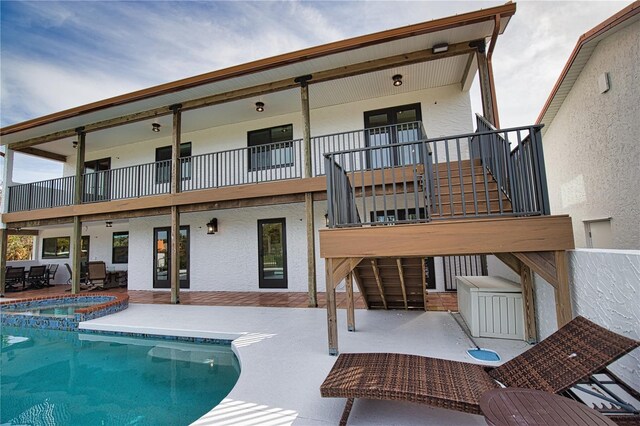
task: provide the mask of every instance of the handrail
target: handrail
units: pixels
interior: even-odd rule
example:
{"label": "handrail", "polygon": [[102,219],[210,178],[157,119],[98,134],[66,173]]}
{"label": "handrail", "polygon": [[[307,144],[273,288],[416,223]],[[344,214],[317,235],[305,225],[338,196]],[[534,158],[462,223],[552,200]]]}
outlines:
{"label": "handrail", "polygon": [[[540,163],[542,159],[541,152],[540,125],[525,126],[493,130],[480,121],[478,132],[437,138],[426,138],[418,141],[354,148],[324,154],[326,167],[339,166],[355,189],[352,194],[345,194],[345,184],[338,186],[336,177],[327,176],[328,202],[350,196],[355,209],[365,215],[360,222],[345,220],[345,215],[335,215],[330,227],[338,227],[423,222],[432,220],[479,217],[549,215],[546,177]],[[528,148],[533,145],[522,142],[529,139],[536,142],[536,149]],[[403,155],[392,158],[388,153],[392,150]],[[525,152],[524,161],[518,158],[519,152]],[[519,148],[511,152],[510,145],[515,145]]]}
{"label": "handrail", "polygon": [[338,152],[347,149],[356,149],[370,145],[374,146],[383,143],[386,145],[390,142],[392,144],[400,142],[410,142],[422,139],[426,137],[422,121],[414,121],[412,122],[402,123],[343,132],[328,134],[312,137],[312,166],[313,176],[320,176],[325,174],[324,163],[322,160],[323,155],[329,152]]}

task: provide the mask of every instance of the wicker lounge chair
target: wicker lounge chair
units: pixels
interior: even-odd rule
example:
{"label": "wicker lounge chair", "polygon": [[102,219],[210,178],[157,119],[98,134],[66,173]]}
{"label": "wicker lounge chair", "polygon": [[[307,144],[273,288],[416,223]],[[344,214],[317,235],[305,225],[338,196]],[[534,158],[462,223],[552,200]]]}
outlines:
{"label": "wicker lounge chair", "polygon": [[484,391],[500,387],[499,382],[508,387],[532,388],[553,393],[563,392],[580,381],[602,370],[612,362],[639,346],[639,342],[611,332],[582,317],[577,317],[549,337],[510,361],[496,368],[475,364],[411,355],[384,353],[341,354],[320,389],[322,397],[340,397],[348,398],[340,425],[346,423],[355,398],[408,401],[480,415],[479,400]]}

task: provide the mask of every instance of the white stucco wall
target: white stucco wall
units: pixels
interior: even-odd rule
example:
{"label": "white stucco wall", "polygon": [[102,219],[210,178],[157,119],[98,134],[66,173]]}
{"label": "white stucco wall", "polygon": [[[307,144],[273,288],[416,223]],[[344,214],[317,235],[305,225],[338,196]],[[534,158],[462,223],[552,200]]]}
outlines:
{"label": "white stucco wall", "polygon": [[[364,128],[364,112],[379,109],[407,104],[420,103],[425,130],[430,137],[468,133],[474,130],[469,92],[461,92],[458,84],[442,87],[377,98],[311,110],[311,131],[313,136],[356,130]],[[273,117],[269,117],[182,134],[182,142],[192,142],[192,155],[247,147],[247,131],[287,124],[293,124],[294,138],[302,138],[303,127],[301,114],[297,112]],[[171,145],[171,136],[168,131],[167,136],[105,150],[91,151],[91,133],[87,137],[86,161],[111,157],[111,168],[118,168],[155,161],[155,148]],[[69,156],[64,166],[64,175],[73,175],[75,171],[75,156]]]}
{"label": "white stucco wall", "polygon": [[[578,249],[568,252],[569,276],[573,315],[581,315],[610,330],[633,339],[640,340],[640,265],[640,250],[614,250]],[[537,326],[540,339],[545,338],[557,329],[554,293],[552,286],[535,274],[535,297]],[[636,349],[612,365],[611,370],[636,390],[640,390],[640,349]]]}
{"label": "white stucco wall", "polygon": [[[640,249],[640,143],[640,46],[640,21],[600,41],[552,123],[545,123],[548,127],[543,139],[543,143],[552,214],[570,213],[573,222],[576,247],[587,247],[583,220],[611,217],[612,249]],[[610,91],[600,94],[597,78],[605,72],[609,73]]]}

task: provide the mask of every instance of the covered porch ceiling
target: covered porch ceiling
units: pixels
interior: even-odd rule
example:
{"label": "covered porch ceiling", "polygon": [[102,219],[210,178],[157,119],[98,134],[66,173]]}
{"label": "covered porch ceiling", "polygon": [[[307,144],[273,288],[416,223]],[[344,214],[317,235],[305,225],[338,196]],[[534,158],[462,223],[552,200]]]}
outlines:
{"label": "covered porch ceiling", "polygon": [[[72,142],[75,138],[75,129],[84,126],[87,130],[87,148],[90,152],[165,136],[172,126],[168,106],[179,103],[186,105],[183,117],[183,133],[256,119],[255,101],[263,101],[266,107],[260,118],[300,111],[300,97],[298,85],[292,80],[299,76],[311,74],[313,78],[310,82],[310,107],[314,109],[372,98],[460,83],[462,89],[468,90],[468,81],[472,80],[477,70],[473,54],[468,51],[468,42],[476,40],[484,40],[493,35],[495,23],[499,22],[499,33],[503,32],[515,10],[515,4],[510,4],[345,40],[245,64],[124,95],[6,127],[0,130],[0,144],[25,153],[34,148],[60,156],[74,155]],[[438,57],[430,52],[433,46],[447,42],[450,50]],[[404,84],[397,88],[390,83],[393,74],[402,74]],[[167,132],[152,133],[149,128],[155,119]]]}

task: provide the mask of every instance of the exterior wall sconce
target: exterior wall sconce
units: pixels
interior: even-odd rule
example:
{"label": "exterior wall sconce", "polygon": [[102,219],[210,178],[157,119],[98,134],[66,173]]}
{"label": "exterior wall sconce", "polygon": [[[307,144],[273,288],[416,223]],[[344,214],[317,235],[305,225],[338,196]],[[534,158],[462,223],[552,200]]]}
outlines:
{"label": "exterior wall sconce", "polygon": [[110,221],[106,221],[106,226],[107,228],[111,228],[112,226],[112,222]]}
{"label": "exterior wall sconce", "polygon": [[263,112],[265,104],[262,102],[256,102],[255,104],[257,113],[258,112]]}
{"label": "exterior wall sconce", "polygon": [[160,132],[161,125],[159,123],[155,122],[153,123],[152,124],[152,131],[158,133],[156,132]]}
{"label": "exterior wall sconce", "polygon": [[397,74],[392,77],[393,83],[394,86],[398,87],[402,85],[403,83],[402,78],[404,77],[400,74]]}
{"label": "exterior wall sconce", "polygon": [[325,226],[328,227],[329,227],[329,216],[327,211],[324,215],[325,221]]}
{"label": "exterior wall sconce", "polygon": [[72,143],[73,148],[76,149],[78,145],[78,141],[76,140],[75,139]]}
{"label": "exterior wall sconce", "polygon": [[437,54],[447,52],[449,48],[449,47],[448,43],[441,43],[433,46],[432,50],[433,54]]}
{"label": "exterior wall sconce", "polygon": [[213,235],[214,234],[217,232],[218,232],[218,223],[217,218],[212,218],[210,222],[206,224],[207,228],[207,234]]}

